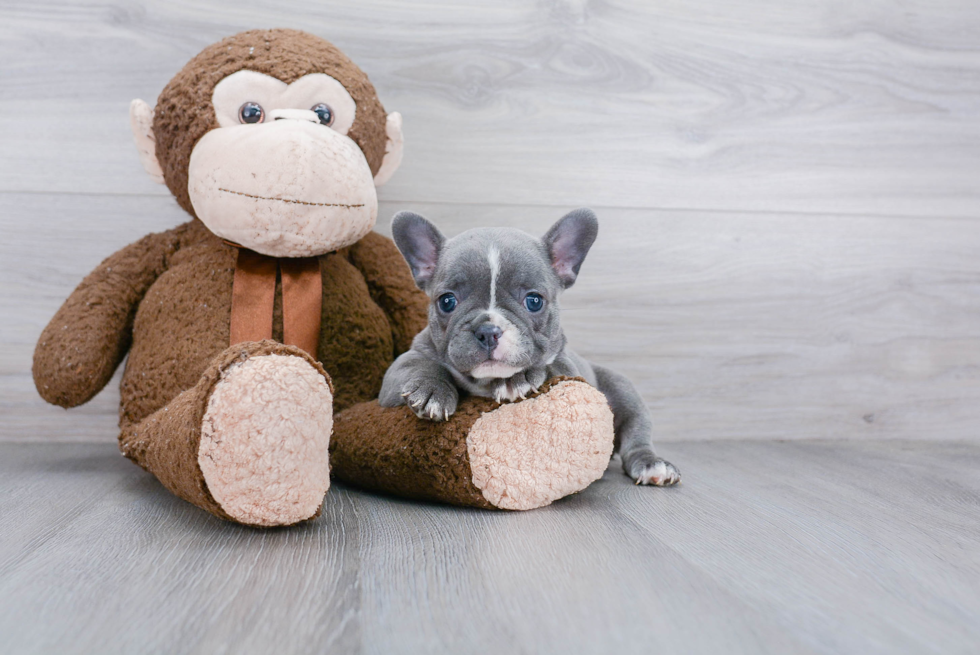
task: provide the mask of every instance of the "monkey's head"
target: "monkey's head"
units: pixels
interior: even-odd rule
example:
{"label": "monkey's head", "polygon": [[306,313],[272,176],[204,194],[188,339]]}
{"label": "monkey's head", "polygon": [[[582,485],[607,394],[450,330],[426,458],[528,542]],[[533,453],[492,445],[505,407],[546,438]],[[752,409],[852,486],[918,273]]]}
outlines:
{"label": "monkey's head", "polygon": [[218,236],[269,256],[296,257],[319,255],[356,242],[374,227],[377,214],[376,188],[396,171],[402,156],[401,115],[386,115],[367,76],[335,46],[320,38],[295,30],[254,30],[229,37],[209,47],[191,60],[165,87],[154,110],[140,99],[131,104],[131,123],[143,166],[156,181],[167,184],[179,204]]}

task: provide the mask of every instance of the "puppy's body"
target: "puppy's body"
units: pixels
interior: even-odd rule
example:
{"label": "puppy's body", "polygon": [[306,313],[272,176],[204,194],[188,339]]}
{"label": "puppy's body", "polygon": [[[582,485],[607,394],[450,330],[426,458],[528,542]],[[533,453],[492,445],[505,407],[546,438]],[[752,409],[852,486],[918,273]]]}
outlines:
{"label": "puppy's body", "polygon": [[475,228],[447,241],[428,220],[406,211],[395,216],[392,224],[394,240],[410,265],[417,284],[432,298],[428,327],[414,338],[412,349],[399,357],[386,373],[379,402],[389,407],[407,403],[422,419],[445,420],[455,411],[460,390],[502,401],[523,397],[548,379],[558,375],[582,377],[605,394],[613,410],[617,446],[626,472],[640,484],[671,485],[681,480],[677,469],[655,455],[652,445],[652,423],[648,409],[629,380],[616,372],[591,364],[568,348],[560,325],[558,296],[575,281],[580,267],[597,233],[597,221],[590,210],[576,210],[563,218],[540,240],[517,229]]}

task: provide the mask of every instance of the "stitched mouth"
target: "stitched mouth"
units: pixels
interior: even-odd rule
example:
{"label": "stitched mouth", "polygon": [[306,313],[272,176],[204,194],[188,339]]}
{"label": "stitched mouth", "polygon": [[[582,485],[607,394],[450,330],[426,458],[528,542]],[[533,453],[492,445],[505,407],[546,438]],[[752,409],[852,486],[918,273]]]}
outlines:
{"label": "stitched mouth", "polygon": [[287,203],[311,206],[338,207],[349,208],[357,208],[364,207],[364,204],[323,203],[305,201],[292,199],[267,197],[231,190],[223,188],[217,190],[224,192],[249,198],[267,200],[272,200]]}

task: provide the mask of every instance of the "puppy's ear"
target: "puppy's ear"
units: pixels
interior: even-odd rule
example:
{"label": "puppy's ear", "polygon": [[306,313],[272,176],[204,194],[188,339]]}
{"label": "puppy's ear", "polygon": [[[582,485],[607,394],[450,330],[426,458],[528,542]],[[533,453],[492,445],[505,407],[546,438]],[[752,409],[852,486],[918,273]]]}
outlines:
{"label": "puppy's ear", "polygon": [[392,232],[394,241],[408,263],[416,283],[420,289],[425,290],[436,270],[439,254],[446,239],[433,224],[420,215],[406,210],[396,214],[392,220]]}
{"label": "puppy's ear", "polygon": [[582,208],[571,211],[552,226],[542,239],[550,256],[552,266],[565,288],[572,286],[576,280],[580,267],[597,236],[598,224],[596,216],[590,209]]}

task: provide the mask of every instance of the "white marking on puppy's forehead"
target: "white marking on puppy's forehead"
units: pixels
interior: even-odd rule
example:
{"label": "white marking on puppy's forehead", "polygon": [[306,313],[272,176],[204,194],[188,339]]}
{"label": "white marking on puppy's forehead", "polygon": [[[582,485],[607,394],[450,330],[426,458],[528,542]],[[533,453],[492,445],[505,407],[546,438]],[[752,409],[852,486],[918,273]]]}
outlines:
{"label": "white marking on puppy's forehead", "polygon": [[496,284],[500,269],[500,261],[499,252],[494,245],[490,245],[487,252],[487,258],[490,269],[490,298],[488,311],[492,314],[496,308]]}
{"label": "white marking on puppy's forehead", "polygon": [[496,304],[496,292],[497,282],[500,271],[500,254],[495,245],[489,245],[487,252],[487,259],[490,269],[490,295],[487,311],[491,322],[504,330],[510,328],[514,328],[513,324],[500,312]]}

